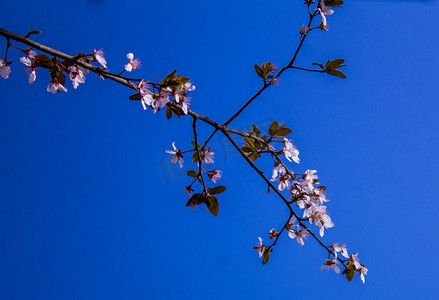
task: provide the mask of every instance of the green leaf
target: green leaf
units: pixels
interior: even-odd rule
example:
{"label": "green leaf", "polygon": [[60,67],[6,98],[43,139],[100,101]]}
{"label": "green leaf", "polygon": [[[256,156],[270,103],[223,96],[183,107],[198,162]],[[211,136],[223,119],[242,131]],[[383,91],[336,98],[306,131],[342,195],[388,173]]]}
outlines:
{"label": "green leaf", "polygon": [[252,130],[253,134],[257,136],[258,138],[261,132],[256,125],[252,125]]}
{"label": "green leaf", "polygon": [[346,273],[346,277],[348,281],[350,281],[354,278],[355,272],[355,270],[350,270]]}
{"label": "green leaf", "polygon": [[269,127],[269,132],[270,136],[273,136],[277,131],[279,126],[277,121],[273,121]]}
{"label": "green leaf", "polygon": [[255,149],[248,146],[245,146],[240,149],[246,154],[251,154],[255,152]]}
{"label": "green leaf", "polygon": [[[191,141],[191,144],[195,149],[196,147],[197,143],[196,145],[195,141]],[[201,147],[198,143],[198,148],[201,149]]]}
{"label": "green leaf", "polygon": [[282,128],[278,129],[274,135],[272,136],[275,138],[280,138],[284,137],[288,135],[293,131],[289,128],[283,127],[285,128]]}
{"label": "green leaf", "polygon": [[37,60],[36,58],[37,65],[48,69],[53,67],[54,66],[54,62],[46,55],[44,54],[40,54],[38,55],[37,56]]}
{"label": "green leaf", "polygon": [[262,69],[261,69],[259,65],[255,64],[254,66],[255,70],[259,77],[264,78]]}
{"label": "green leaf", "polygon": [[187,176],[194,178],[197,178],[198,176],[198,172],[193,170],[188,170],[187,172]]}
{"label": "green leaf", "polygon": [[215,216],[217,216],[219,211],[219,206],[217,198],[213,196],[208,196],[205,203],[206,203],[207,209]]}
{"label": "green leaf", "polygon": [[165,85],[165,86],[170,84],[171,83],[173,82],[171,80],[175,77],[176,73],[176,70],[173,70],[172,72],[163,79],[163,85]]}
{"label": "green leaf", "polygon": [[333,7],[341,7],[341,6],[344,2],[344,0],[326,0],[325,3],[326,6]]}
{"label": "green leaf", "polygon": [[172,117],[172,111],[169,105],[168,107],[167,105],[166,110],[166,118],[169,119]]}
{"label": "green leaf", "polygon": [[263,255],[263,256],[262,264],[264,265],[269,261],[270,255],[270,251],[268,250],[266,250]]}
{"label": "green leaf", "polygon": [[198,161],[198,155],[196,151],[195,151],[192,157],[192,162],[194,163]]}
{"label": "green leaf", "polygon": [[347,78],[347,76],[342,72],[338,70],[327,70],[326,73],[331,75],[336,76],[343,79]]}
{"label": "green leaf", "polygon": [[188,201],[186,205],[187,206],[193,206],[193,207],[197,206],[202,203],[206,203],[207,201],[207,200],[206,196],[200,193],[195,193],[197,194],[192,195],[190,199]]}
{"label": "green leaf", "polygon": [[249,158],[251,161],[256,161],[261,155],[259,153],[256,152],[252,154],[249,156]]}
{"label": "green leaf", "polygon": [[327,61],[326,68],[335,69],[339,68],[345,61],[344,59],[337,59],[330,61],[329,59],[328,63]]}
{"label": "green leaf", "polygon": [[226,187],[222,185],[218,185],[220,186],[217,186],[213,188],[208,188],[208,193],[212,195],[223,193],[225,190],[226,192]]}
{"label": "green leaf", "polygon": [[135,93],[137,94],[130,95],[129,98],[131,100],[141,100],[141,94],[139,93]]}
{"label": "green leaf", "polygon": [[250,145],[248,146],[255,147],[255,139],[254,139],[250,137],[244,137],[244,140]]}

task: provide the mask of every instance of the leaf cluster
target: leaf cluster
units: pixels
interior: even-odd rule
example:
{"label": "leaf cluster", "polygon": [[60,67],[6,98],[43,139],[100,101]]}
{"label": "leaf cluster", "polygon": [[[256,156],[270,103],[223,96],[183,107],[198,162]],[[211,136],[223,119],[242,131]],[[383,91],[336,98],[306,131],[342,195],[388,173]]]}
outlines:
{"label": "leaf cluster", "polygon": [[276,69],[276,66],[270,62],[262,62],[261,66],[260,66],[257,64],[254,65],[255,70],[258,75],[258,76],[264,80],[264,83],[267,79],[271,79],[270,80],[274,78],[274,75],[269,73],[274,73]]}
{"label": "leaf cluster", "polygon": [[346,66],[346,64],[342,64],[346,61],[343,59],[339,59],[331,60],[329,58],[325,65],[318,63],[313,62],[313,65],[317,65],[318,66],[326,73],[330,75],[336,76],[344,79],[348,77],[341,71],[337,69]]}

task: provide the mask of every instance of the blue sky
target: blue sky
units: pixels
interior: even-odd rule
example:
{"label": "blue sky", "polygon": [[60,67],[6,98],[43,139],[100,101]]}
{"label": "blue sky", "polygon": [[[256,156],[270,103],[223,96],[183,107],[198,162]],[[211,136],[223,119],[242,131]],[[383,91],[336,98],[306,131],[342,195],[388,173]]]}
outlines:
{"label": "blue sky", "polygon": [[[229,189],[219,197],[221,213],[215,218],[202,207],[192,210],[184,206],[187,200],[183,191],[189,180],[182,170],[170,164],[166,151],[174,140],[179,147],[188,148],[191,137],[191,118],[166,120],[163,112],[144,111],[139,103],[127,100],[132,91],[109,81],[101,81],[92,75],[75,91],[68,82],[68,93],[50,94],[45,91],[50,76],[41,70],[34,85],[29,85],[17,52],[10,51],[12,73],[8,80],[0,80],[0,241],[0,299],[263,299],[283,299],[295,297],[301,299],[431,299],[435,297],[438,242],[438,117],[438,27],[437,1],[350,1],[328,18],[330,31],[310,33],[296,63],[307,68],[313,63],[338,58],[346,58],[345,80],[322,74],[288,70],[277,85],[266,92],[230,125],[238,129],[247,129],[254,122],[265,128],[273,120],[284,121],[293,131],[291,135],[300,152],[301,165],[292,165],[296,172],[317,168],[321,184],[328,186],[328,208],[335,225],[324,236],[325,243],[345,242],[352,253],[359,252],[361,261],[370,269],[364,285],[357,276],[351,283],[333,272],[319,270],[327,255],[310,237],[303,248],[285,235],[281,238],[267,265],[262,266],[254,249],[259,235],[268,240],[268,230],[282,227],[288,211],[273,194],[267,194],[265,184],[219,134],[213,140],[217,168],[224,171],[221,181]],[[26,4],[4,0],[0,27],[25,35],[31,26],[44,32],[36,41],[71,54],[103,48],[111,71],[121,71],[129,51],[142,60],[142,68],[132,75],[148,79],[162,78],[175,68],[190,78],[197,88],[192,94],[192,109],[219,122],[224,121],[261,86],[252,64],[270,61],[282,67],[289,61],[299,39],[298,28],[308,20],[304,1],[159,1],[152,3],[141,1],[40,1]],[[211,129],[202,126],[199,130],[200,138],[206,138]],[[258,162],[269,175],[272,167],[269,162]]]}

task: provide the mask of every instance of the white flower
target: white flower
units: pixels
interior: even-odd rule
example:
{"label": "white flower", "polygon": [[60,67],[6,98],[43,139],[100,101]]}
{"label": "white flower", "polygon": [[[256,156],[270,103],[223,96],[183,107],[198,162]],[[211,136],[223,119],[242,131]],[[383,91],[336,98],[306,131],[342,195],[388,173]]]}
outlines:
{"label": "white flower", "polygon": [[272,179],[269,181],[277,181],[279,182],[278,187],[279,190],[282,191],[285,189],[290,189],[291,185],[290,181],[289,180],[289,174],[282,174],[277,178]]}
{"label": "white flower", "polygon": [[79,85],[79,83],[85,83],[85,79],[86,79],[81,69],[85,69],[77,67],[79,66],[73,65],[68,68],[69,73],[69,77],[71,80],[74,88],[76,89]]}
{"label": "white flower", "polygon": [[175,151],[170,150],[166,150],[166,153],[171,154],[173,155],[171,159],[171,163],[175,163],[178,161],[181,169],[183,166],[183,161],[184,163],[182,152],[181,154],[181,150],[176,148],[175,145],[175,141],[174,143],[173,141],[172,146],[174,150]]}
{"label": "white flower", "polygon": [[321,266],[321,269],[327,269],[329,270],[331,268],[338,274],[340,271],[339,267],[335,264],[340,264],[338,263],[340,262],[335,259],[331,259],[331,258],[326,260],[324,265]]}
{"label": "white flower", "polygon": [[207,164],[214,163],[214,159],[213,161],[214,156],[214,152],[210,150],[212,149],[210,147],[206,149],[205,149],[201,155],[201,161]]}
{"label": "white flower", "polygon": [[138,59],[133,60],[134,58],[134,57],[133,53],[129,53],[128,52],[127,57],[129,60],[129,61],[125,66],[125,70],[129,72],[133,71],[134,70],[140,66],[141,61]]}
{"label": "white flower", "polygon": [[36,81],[36,73],[37,67],[35,63],[35,61],[36,53],[32,50],[30,50],[27,55],[26,57],[22,57],[21,56],[20,61],[27,66],[25,70],[29,78],[28,82],[31,84]]}
{"label": "white flower", "polygon": [[325,228],[330,228],[334,227],[334,225],[332,221],[326,211],[326,206],[317,206],[309,217],[309,222],[312,223],[314,222],[316,226],[320,227],[320,236],[323,237]]}
{"label": "white flower", "polygon": [[358,257],[359,253],[358,253],[354,255],[352,254],[350,254],[349,261],[354,265],[357,270],[361,268],[361,264],[359,263],[359,259]]}
{"label": "white flower", "polygon": [[171,88],[167,87],[160,89],[160,93],[158,97],[154,99],[154,101],[152,104],[153,110],[154,108],[154,113],[155,113],[160,109],[164,107],[169,101],[169,93],[172,91]]}
{"label": "white flower", "polygon": [[283,149],[285,157],[291,162],[291,159],[295,161],[293,162],[299,163],[300,161],[299,156],[298,158],[299,152],[295,146],[286,138],[284,138],[284,147]]}
{"label": "white flower", "polygon": [[195,90],[195,86],[193,85],[191,84],[193,83],[188,82],[184,84],[186,92],[187,91],[193,91]]}
{"label": "white flower", "polygon": [[263,239],[260,237],[258,237],[259,241],[259,245],[258,245],[252,248],[258,251],[259,253],[259,258],[261,258],[263,256],[266,249],[266,247],[263,243]]}
{"label": "white flower", "polygon": [[299,231],[300,226],[298,225],[297,225],[297,230],[291,229],[289,229],[289,233],[288,234],[291,239],[296,239],[299,244],[303,246],[304,244],[303,238],[304,240],[309,234],[307,229],[300,229]]}
{"label": "white flower", "polygon": [[341,245],[343,244],[338,243],[334,243],[331,246],[334,252],[336,260],[337,258],[337,253],[340,252],[345,258],[349,258],[348,252],[345,244]]}
{"label": "white flower", "polygon": [[61,91],[67,92],[67,89],[61,84],[57,81],[51,81],[48,86],[47,89],[47,91],[52,93],[54,94]]}
{"label": "white flower", "polygon": [[0,59],[0,76],[5,79],[7,79],[8,78],[10,73],[11,73],[11,70],[9,66],[6,61]]}
{"label": "white flower", "polygon": [[181,103],[182,109],[185,114],[189,113],[188,112],[189,102],[190,104],[191,98],[189,97],[182,97],[180,101],[181,101]]}
{"label": "white flower", "polygon": [[365,283],[365,279],[364,275],[367,275],[368,271],[368,270],[365,266],[361,266],[358,270],[360,274],[360,277],[363,283]]}
{"label": "white flower", "polygon": [[312,182],[314,181],[317,182],[318,178],[318,176],[314,173],[318,172],[315,170],[307,170],[304,174],[304,179]]}
{"label": "white flower", "polygon": [[318,12],[320,13],[322,20],[320,26],[321,30],[323,31],[327,31],[327,22],[326,15],[332,15],[334,11],[326,7],[324,1],[322,0],[321,3],[321,8],[318,8]]}
{"label": "white flower", "polygon": [[284,166],[278,162],[275,162],[274,167],[272,174],[272,177],[273,179],[277,177],[279,173],[281,175],[286,173],[286,170]]}
{"label": "white flower", "polygon": [[152,93],[149,89],[150,86],[149,85],[146,81],[142,80],[141,81],[138,86],[141,96],[141,103],[143,107],[144,110],[146,110],[149,105],[151,108],[154,103],[154,100],[152,94]]}
{"label": "white flower", "polygon": [[215,184],[216,182],[216,181],[220,179],[222,175],[220,174],[224,173],[220,170],[216,170],[216,167],[215,169],[211,171],[208,175],[208,178],[214,182]]}
{"label": "white flower", "polygon": [[104,57],[104,53],[102,49],[98,50],[94,49],[93,56],[94,60],[99,62],[104,68],[107,68],[107,63]]}

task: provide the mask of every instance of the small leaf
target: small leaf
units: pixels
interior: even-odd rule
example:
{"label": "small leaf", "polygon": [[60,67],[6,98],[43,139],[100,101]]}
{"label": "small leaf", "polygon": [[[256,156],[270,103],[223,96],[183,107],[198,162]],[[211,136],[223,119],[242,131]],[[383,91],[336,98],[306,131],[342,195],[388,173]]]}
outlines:
{"label": "small leaf", "polygon": [[346,273],[346,277],[348,281],[350,281],[354,278],[355,272],[355,270],[350,270]]}
{"label": "small leaf", "polygon": [[290,134],[293,131],[289,128],[284,127],[286,128],[281,128],[278,130],[277,131],[273,136],[275,138],[281,138]]}
{"label": "small leaf", "polygon": [[217,216],[219,211],[219,206],[217,198],[213,196],[208,196],[205,203],[206,203],[207,209],[215,216]]}
{"label": "small leaf", "polygon": [[269,261],[270,255],[270,251],[268,250],[266,250],[263,255],[263,256],[262,264],[264,265]]}
{"label": "small leaf", "polygon": [[325,3],[326,6],[333,7],[341,7],[341,6],[344,2],[344,0],[326,0]]}
{"label": "small leaf", "polygon": [[187,172],[187,176],[194,178],[197,178],[198,174],[198,172],[193,170],[188,170]]}
{"label": "small leaf", "polygon": [[335,69],[339,68],[345,61],[344,59],[334,59],[336,60],[328,61],[327,65],[326,63],[326,68]]}
{"label": "small leaf", "polygon": [[166,118],[169,119],[172,117],[172,111],[169,105],[168,107],[167,105],[166,110]]}
{"label": "small leaf", "polygon": [[255,64],[254,66],[255,70],[259,77],[264,78],[262,69],[261,69],[259,65]]}
{"label": "small leaf", "polygon": [[187,206],[193,206],[193,207],[197,206],[202,203],[204,203],[208,200],[207,199],[204,194],[199,193],[195,193],[197,194],[192,195],[190,199],[188,201],[186,205]]}
{"label": "small leaf", "polygon": [[255,147],[255,139],[254,139],[250,137],[244,137],[244,140],[250,145],[248,146]]}
{"label": "small leaf", "polygon": [[331,75],[336,76],[343,79],[347,78],[347,76],[342,72],[338,70],[327,70],[326,73]]}
{"label": "small leaf", "polygon": [[255,152],[255,149],[247,146],[245,146],[240,149],[246,154],[250,154]]}
{"label": "small leaf", "polygon": [[141,94],[139,93],[135,93],[137,94],[130,95],[129,98],[131,100],[141,100]]}
{"label": "small leaf", "polygon": [[252,125],[252,131],[258,138],[261,132],[256,125]]}
{"label": "small leaf", "polygon": [[218,185],[220,186],[217,186],[213,188],[208,188],[208,193],[211,195],[219,194],[224,192],[225,190],[226,192],[226,187],[222,185]]}
{"label": "small leaf", "polygon": [[37,66],[42,66],[40,67],[46,68],[48,69],[53,67],[54,65],[53,61],[46,55],[44,54],[40,54],[38,55],[36,60]]}
{"label": "small leaf", "polygon": [[269,127],[269,132],[270,136],[273,136],[276,132],[277,131],[279,126],[278,127],[278,123],[277,121],[273,121]]}
{"label": "small leaf", "polygon": [[256,152],[252,154],[249,156],[249,158],[251,161],[256,161],[261,155],[259,153]]}

